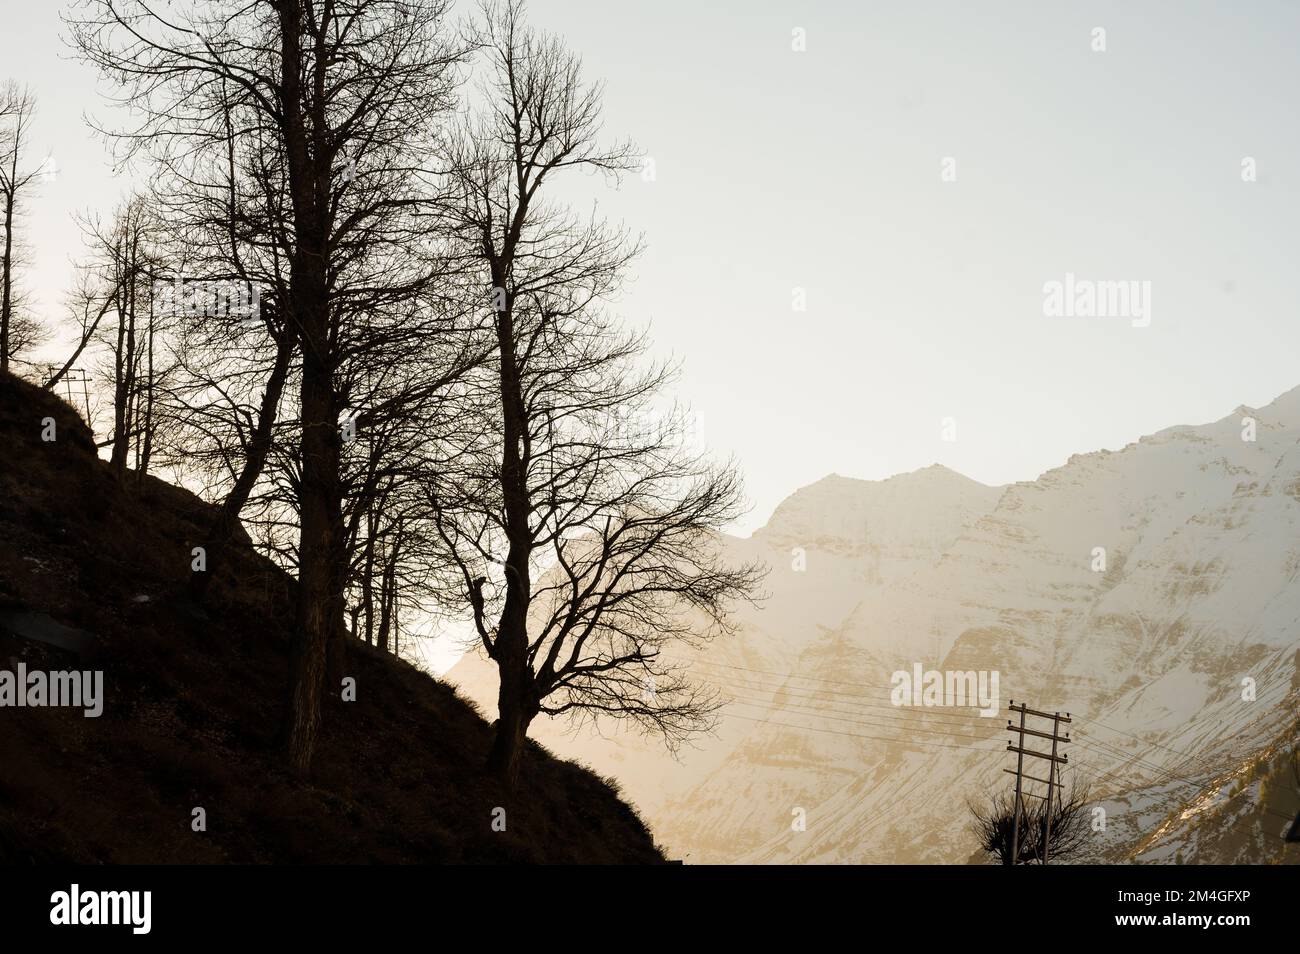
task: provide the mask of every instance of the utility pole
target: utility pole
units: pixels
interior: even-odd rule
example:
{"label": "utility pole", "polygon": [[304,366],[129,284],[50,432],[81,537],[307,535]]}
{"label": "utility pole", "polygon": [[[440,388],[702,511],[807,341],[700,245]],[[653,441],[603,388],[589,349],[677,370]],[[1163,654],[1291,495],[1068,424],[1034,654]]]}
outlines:
{"label": "utility pole", "polygon": [[[1049,859],[1052,816],[1053,798],[1056,776],[1056,765],[1057,747],[1060,740],[1058,733],[1062,718],[1059,712],[1053,714],[1052,747],[1050,755],[1049,770],[1048,796],[1045,816],[1042,852],[1042,863],[1047,864]],[[1064,720],[1069,723],[1068,712]],[[1069,741],[1067,736],[1064,741]]]}
{"label": "utility pole", "polygon": [[[73,388],[74,384],[79,385],[81,390],[81,396],[86,412],[86,422],[90,424],[89,385],[89,374],[84,368],[69,368],[64,375],[63,380],[67,402],[75,410],[78,404]],[[47,383],[54,380],[56,370],[54,365],[46,365],[47,373]]]}
{"label": "utility pole", "polygon": [[[89,425],[91,421],[91,413],[89,401],[89,379],[88,372],[84,369],[78,369],[80,372],[79,382],[82,390],[82,396],[86,414],[86,421]],[[71,393],[68,403],[72,403]]]}
{"label": "utility pole", "polygon": [[[1020,823],[1023,812],[1023,793],[1047,801],[1040,859],[1044,865],[1049,861],[1052,812],[1058,786],[1057,766],[1068,764],[1068,756],[1058,754],[1058,744],[1071,742],[1069,735],[1061,736],[1059,731],[1062,724],[1068,724],[1072,721],[1068,712],[1063,715],[1059,712],[1048,713],[1033,709],[1022,703],[1018,705],[1011,699],[1007,708],[1020,714],[1019,726],[1008,720],[1007,729],[1018,735],[1015,744],[1008,742],[1007,751],[1017,752],[1017,768],[1003,771],[1015,775],[1016,780],[1011,859],[1012,864],[1019,864]],[[1046,760],[1049,764],[1048,779],[1024,774],[1024,756]],[[1025,735],[1051,740],[1051,753],[1026,748]],[[1052,731],[1049,733],[1026,727],[1026,716],[1053,720]],[[1048,788],[1046,797],[1022,790],[1025,779],[1045,784]]]}
{"label": "utility pole", "polygon": [[[1300,812],[1298,812],[1295,819],[1289,829],[1285,839],[1287,843],[1300,843]],[[1300,793],[1300,760],[1293,751],[1291,768],[1295,777],[1297,793]]]}
{"label": "utility pole", "polygon": [[[1024,754],[1022,750],[1017,757],[1014,809],[1015,815],[1013,822],[1012,847],[1011,859],[1013,865],[1018,863],[1019,855],[1019,829],[1023,803],[1022,794],[1022,783]],[[1026,713],[1023,704],[1020,708],[1020,723],[1019,727],[1021,747],[1023,750],[1023,737],[1025,724]],[[1014,701],[1010,700],[1009,704],[1011,708],[1015,708]],[[1011,724],[1008,720],[1008,728],[1011,728]]]}

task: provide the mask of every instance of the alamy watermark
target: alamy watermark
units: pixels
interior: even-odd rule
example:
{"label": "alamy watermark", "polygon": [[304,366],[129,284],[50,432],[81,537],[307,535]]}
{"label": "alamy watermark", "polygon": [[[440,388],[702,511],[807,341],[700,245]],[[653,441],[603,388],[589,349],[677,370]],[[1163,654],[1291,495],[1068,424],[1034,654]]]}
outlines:
{"label": "alamy watermark", "polygon": [[154,313],[179,317],[242,318],[249,323],[260,319],[260,289],[255,285],[239,281],[211,280],[190,280],[182,276],[169,281],[155,282],[153,289]]}
{"label": "alamy watermark", "polygon": [[150,891],[83,891],[78,883],[73,883],[68,891],[56,891],[51,896],[50,923],[56,926],[110,926],[115,925],[130,926],[134,935],[145,935],[151,932],[151,907],[152,895]]}
{"label": "alamy watermark", "polygon": [[1043,284],[1043,314],[1048,317],[1112,318],[1129,319],[1133,327],[1148,327],[1151,322],[1151,282],[1134,280],[1097,280],[1077,278],[1072,272],[1067,272],[1063,280],[1051,280]]}
{"label": "alamy watermark", "polygon": [[911,672],[900,670],[891,675],[891,704],[900,707],[977,707],[982,717],[996,716],[1000,710],[998,671],[944,671],[932,670],[924,671],[921,663],[915,663]]}
{"label": "alamy watermark", "polygon": [[0,708],[51,707],[83,708],[85,718],[98,718],[103,712],[103,671],[29,671],[24,663],[19,662],[15,671],[0,669]]}

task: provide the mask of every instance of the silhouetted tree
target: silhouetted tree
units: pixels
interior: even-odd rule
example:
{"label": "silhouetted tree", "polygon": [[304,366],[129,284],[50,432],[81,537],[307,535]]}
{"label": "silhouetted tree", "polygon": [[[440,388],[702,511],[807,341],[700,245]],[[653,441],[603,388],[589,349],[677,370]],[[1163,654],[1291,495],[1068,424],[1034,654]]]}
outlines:
{"label": "silhouetted tree", "polygon": [[293,223],[288,201],[283,144],[266,115],[247,107],[247,98],[236,85],[222,79],[208,99],[208,110],[219,119],[211,139],[182,153],[167,152],[155,159],[166,174],[154,177],[154,202],[170,225],[170,260],[182,264],[177,280],[227,294],[227,299],[242,296],[241,307],[177,315],[177,344],[185,377],[170,392],[166,412],[184,437],[168,449],[172,461],[200,469],[213,483],[207,490],[221,502],[203,540],[206,568],[191,575],[191,596],[200,601],[225,563],[224,554],[261,479],[275,440],[297,440],[297,431],[283,426],[294,381],[298,340],[283,304],[288,299]]}
{"label": "silhouetted tree", "polygon": [[35,97],[31,90],[11,81],[0,87],[0,223],[3,227],[3,244],[0,248],[0,373],[9,372],[11,358],[40,341],[41,331],[38,323],[25,312],[17,281],[21,245],[17,240],[16,227],[26,195],[35,185],[41,170],[27,163],[26,150],[36,106]]}
{"label": "silhouetted tree", "polygon": [[664,647],[725,631],[729,601],[747,595],[759,575],[754,566],[730,567],[718,556],[714,531],[740,513],[741,487],[733,467],[716,467],[679,447],[684,419],[670,410],[656,414],[655,400],[670,371],[644,363],[645,339],[623,331],[603,311],[638,248],[623,232],[545,200],[544,189],[566,169],[619,175],[639,164],[630,144],[599,145],[599,87],[583,84],[577,57],[524,23],[520,3],[485,3],[474,40],[487,63],[482,110],[467,120],[451,148],[453,216],[472,296],[491,317],[492,360],[466,392],[481,424],[437,471],[430,493],[440,534],[454,560],[480,641],[499,671],[498,720],[487,768],[507,784],[514,782],[527,729],[538,713],[625,717],[661,733],[672,744],[710,724],[715,698],[661,658]]}
{"label": "silhouetted tree", "polygon": [[[436,197],[426,173],[436,157],[436,124],[451,104],[461,52],[443,27],[447,0],[254,0],[205,3],[183,12],[135,0],[91,0],[69,19],[72,38],[84,56],[121,85],[121,97],[142,120],[137,128],[117,134],[130,150],[143,150],[173,181],[172,190],[190,188],[188,156],[230,152],[231,144],[250,143],[252,175],[265,169],[283,184],[276,214],[268,218],[268,255],[278,256],[287,279],[274,296],[300,353],[295,414],[297,444],[292,481],[298,526],[298,603],[287,736],[290,763],[300,773],[308,770],[317,739],[328,666],[338,672],[345,633],[344,597],[349,567],[344,516],[342,416],[354,405],[350,387],[369,365],[428,357],[427,341],[445,327],[446,313],[421,307],[446,264],[429,250],[428,220]],[[411,400],[422,398],[454,378],[458,369],[433,367]],[[388,404],[388,414],[404,413],[401,400]]]}
{"label": "silhouetted tree", "polygon": [[109,440],[111,470],[123,482],[134,449],[137,471],[147,472],[156,422],[154,415],[157,373],[155,351],[162,317],[156,313],[153,291],[159,275],[156,253],[158,223],[147,203],[138,196],[124,201],[106,226],[89,220],[84,224],[90,250],[81,288],[87,299],[81,308],[83,314],[94,310],[99,317],[97,336],[108,358],[104,376],[109,386],[112,423]]}

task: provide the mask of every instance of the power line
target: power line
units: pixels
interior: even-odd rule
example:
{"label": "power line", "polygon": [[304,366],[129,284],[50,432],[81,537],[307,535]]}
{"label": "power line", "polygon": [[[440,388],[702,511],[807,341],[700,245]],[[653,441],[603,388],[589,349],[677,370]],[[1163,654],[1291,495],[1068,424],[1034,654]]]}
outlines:
{"label": "power line", "polygon": [[[1198,788],[1204,788],[1205,780],[1198,780],[1179,775],[1171,769],[1156,764],[1145,759],[1138,755],[1130,755],[1113,744],[1095,738],[1090,741],[1080,738],[1079,744],[1090,750],[1110,758],[1119,758],[1121,762],[1120,770],[1131,764],[1135,764],[1154,774],[1158,783],[1167,783],[1171,781],[1180,781]],[[1214,775],[1216,770],[1206,769],[1207,775]],[[1219,772],[1226,771],[1220,768]]]}
{"label": "power line", "polygon": [[[882,723],[852,719],[843,716],[825,715],[825,710],[811,709],[801,709],[797,707],[783,707],[778,708],[814,717],[843,722],[861,727],[906,730],[910,732],[925,732],[957,738],[970,738],[948,730],[938,729],[930,729],[905,723],[897,724]],[[762,708],[770,712],[774,708],[760,702],[747,701],[743,699],[735,699],[733,703],[754,708]]]}
{"label": "power line", "polygon": [[[861,688],[893,689],[893,685],[855,681],[836,680],[830,678],[746,667],[709,660],[699,659],[689,660],[679,657],[666,657],[670,661],[691,667],[702,665],[722,667],[752,673],[775,676],[785,679],[796,679]],[[1089,682],[1095,681],[1093,677],[1071,675],[1060,673],[1051,677],[1060,680],[1066,679]]]}
{"label": "power line", "polygon": [[[795,692],[785,687],[775,687],[762,684],[754,685],[735,679],[723,680],[715,678],[716,682],[705,678],[705,682],[718,688],[729,690],[736,689],[754,692],[771,693],[773,697],[783,695],[799,700],[810,700],[841,705],[862,707],[897,713],[908,712],[930,715],[951,715],[961,718],[981,720],[987,717],[959,712],[937,711],[937,709],[950,710],[957,708],[975,708],[950,706],[934,707],[910,706],[897,706],[881,702],[852,701],[845,699],[831,698],[815,693],[807,694]],[[968,723],[950,723],[956,725],[965,725]]]}
{"label": "power line", "polygon": [[[904,707],[882,706],[885,711],[896,714],[903,719],[903,724],[911,726],[919,720],[929,725],[947,725],[967,729],[979,728],[982,723],[989,723],[986,719],[968,722],[950,722],[935,718],[919,719],[923,715],[929,715],[934,710],[918,709]],[[833,707],[824,707],[814,706],[800,697],[795,704],[785,703],[777,703],[774,699],[754,696],[743,696],[751,701],[763,703],[774,709],[795,708],[802,706],[825,712],[833,712],[863,717],[887,719],[891,716],[878,715],[874,712],[863,712]],[[739,691],[744,691],[747,687],[736,687],[718,684],[719,688],[734,696]],[[909,714],[917,719],[908,719]],[[818,698],[812,701],[823,701]],[[861,705],[848,703],[846,705]]]}
{"label": "power line", "polygon": [[[738,689],[749,692],[771,693],[773,697],[784,695],[792,697],[802,704],[777,703],[775,698],[763,698],[759,706],[752,696],[739,696],[738,703],[753,708],[786,709],[794,713],[826,718],[862,727],[894,729],[898,724],[892,721],[885,724],[864,719],[857,720],[825,715],[829,712],[885,718],[874,713],[853,711],[858,707],[881,710],[899,715],[927,716],[923,721],[928,725],[948,725],[960,728],[976,728],[980,722],[974,721],[967,723],[948,721],[934,717],[941,714],[974,720],[981,717],[957,712],[939,713],[923,708],[903,708],[885,704],[861,701],[861,694],[836,692],[828,696],[829,690],[815,690],[810,687],[775,686],[760,682],[756,684],[734,677],[725,678],[714,676],[714,685],[734,695]],[[1119,759],[1121,766],[1136,765],[1153,774],[1157,782],[1181,781],[1199,788],[1205,783],[1178,774],[1175,770],[1129,752],[1112,742],[1093,736],[1092,744],[1079,740],[1088,749],[1108,758]],[[1096,720],[1086,721],[1130,738],[1148,747],[1155,746],[1185,757],[1190,762],[1197,763],[1198,757],[1169,746],[1149,741]],[[1108,772],[1098,776],[1102,781],[1115,780],[1133,788],[1132,783],[1118,772]],[[773,671],[718,664],[724,667],[740,671],[779,675]],[[960,738],[960,733],[930,730],[910,725],[912,729]],[[1197,766],[1208,773],[1221,770],[1216,767]],[[820,708],[812,703],[828,703],[830,708]]]}
{"label": "power line", "polygon": [[[980,722],[949,722],[934,716],[945,715],[976,720],[983,717],[951,710],[959,707],[945,706],[950,711],[941,713],[922,707],[899,707],[868,699],[861,690],[868,688],[895,688],[876,684],[830,679],[704,660],[693,660],[691,666],[703,665],[759,675],[855,687],[859,692],[845,692],[810,686],[773,685],[759,680],[713,675],[709,682],[734,696],[738,689],[744,692],[770,693],[771,697],[757,701],[754,696],[738,696],[733,700],[735,704],[765,711],[785,709],[795,714],[841,722],[863,728],[904,728],[957,738],[964,737],[958,732],[928,729],[920,726],[875,722],[863,718],[852,719],[826,713],[841,713],[885,719],[872,713],[853,711],[858,708],[881,710],[903,716],[927,717],[922,720],[928,725],[948,725],[960,728],[977,728]],[[1126,751],[1116,743],[1092,736],[1090,742],[1081,737],[1077,740],[1087,749],[1103,756],[1120,760],[1121,770],[1100,774],[1099,779],[1127,782],[1130,789],[1135,786],[1121,773],[1123,766],[1136,765],[1153,774],[1157,782],[1181,781],[1199,788],[1205,782],[1180,775],[1173,769]],[[1210,757],[1195,755],[1162,743],[1151,741],[1097,720],[1080,717],[1084,721],[1133,740],[1145,746],[1159,748],[1180,756],[1208,774],[1221,769],[1198,764]],[[904,740],[796,725],[771,719],[759,719],[730,712],[735,718],[805,730],[872,739],[897,744],[907,744]],[[780,695],[796,699],[797,704],[775,701]],[[818,707],[812,703],[828,703],[830,708]],[[1234,730],[1240,732],[1245,726],[1236,723]],[[917,743],[934,747],[943,743]],[[1263,716],[1257,716],[1244,724],[1259,720]]]}
{"label": "power line", "polygon": [[[1133,739],[1145,745],[1158,747],[1182,756],[1190,762],[1195,762],[1201,760],[1208,760],[1210,756],[1198,756],[1160,743],[1147,740],[1124,730],[1119,729],[1097,720],[1080,717],[1082,721],[1097,725],[1116,733]],[[1252,722],[1259,720],[1260,716],[1256,715],[1253,720],[1248,712],[1246,723],[1238,725],[1234,723],[1234,728],[1239,732]]]}
{"label": "power line", "polygon": [[[769,692],[776,694],[788,694],[797,698],[812,698],[821,701],[842,703],[848,705],[859,705],[895,711],[907,708],[914,708],[919,711],[930,712],[933,707],[911,706],[905,707],[879,701],[864,701],[877,698],[873,695],[817,689],[805,686],[774,685],[734,676],[724,677],[709,673],[706,680],[717,686],[737,685],[745,689]],[[981,709],[977,703],[969,705],[946,705],[941,708],[948,710],[971,709]],[[980,716],[954,711],[943,714],[972,718],[987,718]],[[848,698],[832,698],[832,696],[844,696]]]}
{"label": "power line", "polygon": [[933,748],[961,749],[970,751],[989,752],[998,750],[984,747],[888,738],[835,730],[796,725],[775,720],[754,718],[733,713],[731,717],[762,724],[766,724],[806,731],[873,740],[893,743],[904,747],[919,746]]}
{"label": "power line", "polygon": [[[875,701],[858,701],[865,699],[861,693],[847,693],[804,686],[773,685],[755,680],[746,681],[735,677],[712,676],[713,684],[722,688],[737,686],[744,690],[787,694],[797,698],[844,705],[869,707],[886,711],[914,713],[927,716],[942,715],[974,719],[985,717],[954,711],[938,712],[926,707],[902,707]],[[797,678],[863,687],[893,688],[870,683],[855,683],[789,674],[700,660],[699,663],[743,671],[787,678]],[[1097,720],[1079,717],[1084,721],[1128,737],[1145,745],[1161,748],[1182,756],[1191,761],[1210,758],[1206,756],[1197,756],[1161,743],[1148,740]],[[974,708],[979,706],[944,706],[943,709]],[[1233,728],[1239,731],[1244,725],[1235,723]],[[849,697],[845,699],[832,698],[831,695]],[[938,724],[940,720],[929,718],[930,722]],[[1129,753],[1121,753],[1127,758]],[[962,723],[943,723],[958,725]]]}
{"label": "power line", "polygon": [[[1103,746],[1112,751],[1098,750],[1107,756],[1122,758],[1125,765],[1134,762],[1157,774],[1167,776],[1157,781],[1167,781],[1171,778],[1200,787],[1203,783],[1178,775],[1171,769],[1158,765],[1137,755],[1131,755],[1115,743],[1093,736],[1093,744]],[[1095,720],[1082,719],[1119,734],[1127,736],[1145,745],[1155,745],[1180,755],[1202,771],[1212,774],[1223,772],[1218,763],[1212,766],[1196,765],[1209,756],[1195,756],[1180,750],[1150,742],[1130,733],[1115,728]],[[1265,718],[1266,714],[1251,716],[1247,714],[1246,719],[1239,723],[1232,723],[1232,730],[1239,735],[1248,726]]]}

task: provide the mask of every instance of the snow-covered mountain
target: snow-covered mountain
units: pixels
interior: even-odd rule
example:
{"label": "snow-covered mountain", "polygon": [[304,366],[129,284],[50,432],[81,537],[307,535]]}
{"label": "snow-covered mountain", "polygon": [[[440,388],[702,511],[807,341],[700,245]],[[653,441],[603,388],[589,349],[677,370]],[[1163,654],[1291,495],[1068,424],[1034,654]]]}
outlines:
{"label": "snow-covered mountain", "polygon": [[[992,489],[938,466],[876,482],[830,476],[790,496],[752,538],[724,541],[737,558],[762,558],[771,568],[763,604],[739,611],[739,633],[682,660],[730,699],[715,733],[673,758],[658,743],[610,726],[574,733],[562,725],[538,725],[532,734],[549,747],[618,779],[670,852],[691,862],[966,862],[976,854],[965,804],[1011,784],[1005,706],[1012,699],[1046,711],[1070,712],[1067,780],[1089,785],[1097,811],[1089,854],[1095,860],[1188,861],[1300,860],[1281,838],[1300,803],[1300,790],[1284,765],[1300,734],[1300,584],[1300,388],[1255,411],[1245,407],[1210,425],[1172,427],[1119,450],[1082,454],[1033,481]],[[970,706],[894,706],[891,676],[919,665],[924,671],[997,673],[1000,712],[989,719]],[[484,659],[470,654],[448,674],[491,713],[495,675]]]}

